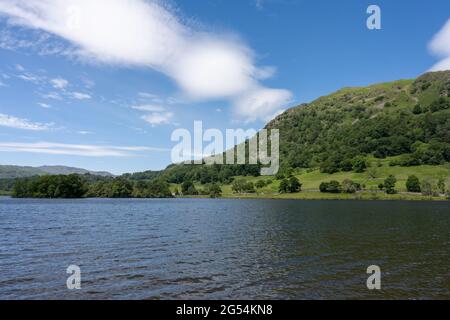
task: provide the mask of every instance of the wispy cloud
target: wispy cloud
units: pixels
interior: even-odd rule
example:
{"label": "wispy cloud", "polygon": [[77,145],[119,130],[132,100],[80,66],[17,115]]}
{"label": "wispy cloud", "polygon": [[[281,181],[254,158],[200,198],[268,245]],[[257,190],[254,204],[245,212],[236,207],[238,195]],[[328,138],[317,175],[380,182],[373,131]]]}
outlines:
{"label": "wispy cloud", "polygon": [[429,45],[429,50],[435,55],[443,59],[433,66],[430,70],[435,71],[450,70],[450,18],[439,32],[435,35]]}
{"label": "wispy cloud", "polygon": [[65,89],[69,84],[68,80],[61,78],[55,78],[50,80],[51,85],[56,89]]}
{"label": "wispy cloud", "polygon": [[148,104],[146,105],[139,105],[131,106],[131,108],[137,110],[141,111],[156,112],[160,112],[165,110],[165,108],[161,106],[157,105],[152,105]]}
{"label": "wispy cloud", "polygon": [[38,103],[39,106],[46,109],[50,109],[52,107],[48,104],[44,103]]}
{"label": "wispy cloud", "polygon": [[27,119],[17,118],[17,117],[1,113],[0,114],[0,126],[17,129],[36,131],[44,131],[52,129],[54,125],[53,123],[45,123],[33,122]]}
{"label": "wispy cloud", "polygon": [[92,145],[68,144],[45,142],[28,143],[6,142],[0,142],[0,151],[7,152],[14,152],[37,153],[56,155],[68,155],[88,157],[124,157],[135,156],[147,152],[166,152],[171,151],[167,149],[148,147],[136,147],[134,146],[130,147],[114,146]]}
{"label": "wispy cloud", "polygon": [[146,99],[154,99],[159,98],[159,95],[151,93],[145,92],[140,92],[138,93],[139,97]]}
{"label": "wispy cloud", "polygon": [[199,30],[183,22],[178,15],[163,6],[160,1],[144,0],[85,0],[71,1],[49,0],[11,0],[0,2],[0,15],[7,17],[10,24],[43,31],[66,40],[71,44],[71,54],[89,61],[116,65],[150,67],[171,77],[189,99],[207,100],[228,99],[234,106],[234,110],[238,115],[247,117],[249,96],[257,91],[271,100],[252,99],[252,119],[261,119],[283,108],[292,95],[290,91],[282,89],[274,90],[263,85],[262,81],[273,74],[274,68],[257,66],[253,51],[234,34],[228,34]]}
{"label": "wispy cloud", "polygon": [[87,135],[94,134],[93,132],[89,131],[77,131],[77,134],[83,135]]}
{"label": "wispy cloud", "polygon": [[18,78],[25,81],[34,83],[35,84],[39,84],[43,79],[42,77],[35,75],[31,73],[22,73],[24,74],[17,75],[17,79]]}
{"label": "wispy cloud", "polygon": [[72,92],[71,95],[71,97],[77,100],[88,100],[92,98],[91,95],[85,93],[77,92]]}
{"label": "wispy cloud", "polygon": [[171,124],[171,122],[174,116],[174,113],[170,112],[155,112],[148,114],[141,117],[141,118],[153,126],[155,126],[165,124]]}
{"label": "wispy cloud", "polygon": [[62,100],[63,99],[59,93],[55,92],[49,92],[51,93],[42,94],[41,97],[45,99],[60,100]]}

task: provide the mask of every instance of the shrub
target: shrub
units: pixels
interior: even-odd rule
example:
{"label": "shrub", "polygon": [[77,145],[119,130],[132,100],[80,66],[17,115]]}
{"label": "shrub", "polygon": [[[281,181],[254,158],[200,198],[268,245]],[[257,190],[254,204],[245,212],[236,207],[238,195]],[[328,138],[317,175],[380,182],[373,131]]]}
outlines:
{"label": "shrub", "polygon": [[341,186],[339,182],[337,181],[332,181],[330,182],[325,182],[321,183],[320,187],[320,191],[323,193],[340,193],[341,191]]}
{"label": "shrub", "polygon": [[181,191],[183,195],[197,195],[199,194],[195,187],[195,186],[192,181],[188,180],[184,182],[183,182],[181,187]]}
{"label": "shrub", "polygon": [[367,165],[366,161],[364,157],[358,157],[353,160],[353,170],[358,173],[361,173],[365,171],[367,167]]}
{"label": "shrub", "polygon": [[413,109],[413,114],[417,115],[422,113],[422,109],[420,105],[418,104],[416,104]]}
{"label": "shrub", "polygon": [[280,184],[279,188],[279,192],[282,193],[288,193],[289,189],[289,181],[287,179],[283,179]]}
{"label": "shrub", "polygon": [[301,191],[302,184],[300,182],[297,177],[291,177],[289,180],[289,192],[294,193]]}
{"label": "shrub", "polygon": [[342,186],[342,192],[347,193],[356,193],[356,192],[361,190],[361,185],[358,183],[356,183],[349,179],[347,179],[343,181]]}
{"label": "shrub", "polygon": [[208,194],[211,198],[217,198],[222,196],[222,190],[218,184],[214,183],[209,185],[208,185],[206,189]]}
{"label": "shrub", "polygon": [[406,183],[406,187],[409,193],[410,192],[414,192],[418,193],[421,192],[421,188],[419,179],[414,175],[410,175],[412,176],[409,176]]}
{"label": "shrub", "polygon": [[395,189],[395,187],[397,180],[394,175],[390,175],[387,179],[385,179],[384,183],[384,187],[385,189],[387,194],[394,194],[398,192]]}
{"label": "shrub", "polygon": [[255,187],[253,183],[252,182],[248,182],[242,179],[238,179],[240,180],[235,180],[232,185],[232,188],[233,192],[238,193],[255,193]]}

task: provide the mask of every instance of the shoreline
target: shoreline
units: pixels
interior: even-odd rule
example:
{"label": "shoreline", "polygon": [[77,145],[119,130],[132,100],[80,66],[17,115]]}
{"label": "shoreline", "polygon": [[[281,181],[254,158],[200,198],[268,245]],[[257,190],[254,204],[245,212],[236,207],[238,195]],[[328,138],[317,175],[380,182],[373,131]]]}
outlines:
{"label": "shoreline", "polygon": [[301,193],[289,194],[224,194],[220,197],[214,198],[205,195],[193,196],[179,196],[171,198],[135,198],[131,197],[127,198],[15,198],[10,195],[0,195],[0,198],[22,199],[43,200],[72,200],[95,199],[134,199],[138,200],[161,199],[214,199],[239,200],[291,200],[314,201],[328,200],[339,201],[399,201],[432,202],[450,202],[450,200],[445,197],[434,197],[421,195],[403,194],[402,193],[391,195],[365,192],[354,194],[334,194],[315,192],[299,192]]}

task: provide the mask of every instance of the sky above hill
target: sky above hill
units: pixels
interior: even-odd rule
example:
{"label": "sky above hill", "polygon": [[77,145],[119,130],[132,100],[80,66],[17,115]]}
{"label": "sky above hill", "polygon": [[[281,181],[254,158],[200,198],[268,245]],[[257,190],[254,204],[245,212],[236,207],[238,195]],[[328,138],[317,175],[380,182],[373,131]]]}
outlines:
{"label": "sky above hill", "polygon": [[[119,173],[165,168],[170,162],[170,151],[176,143],[171,141],[171,133],[179,127],[193,131],[194,120],[202,120],[204,128],[228,128],[259,129],[277,114],[288,108],[348,86],[361,86],[404,78],[413,78],[427,71],[450,69],[450,2],[446,0],[414,1],[379,1],[235,0],[173,1],[117,0],[0,0],[0,164],[29,165],[33,166],[58,164]],[[369,30],[366,25],[368,7],[373,4],[381,8],[381,30]]]}

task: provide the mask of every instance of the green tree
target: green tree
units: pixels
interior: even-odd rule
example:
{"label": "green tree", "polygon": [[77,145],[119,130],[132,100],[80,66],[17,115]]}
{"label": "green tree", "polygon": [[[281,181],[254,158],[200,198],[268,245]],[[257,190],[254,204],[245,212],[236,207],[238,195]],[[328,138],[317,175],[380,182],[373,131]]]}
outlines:
{"label": "green tree", "polygon": [[358,173],[361,173],[365,171],[367,167],[367,164],[365,158],[360,156],[361,157],[356,157],[353,161],[353,170]]}
{"label": "green tree", "polygon": [[321,192],[324,193],[340,193],[342,189],[340,183],[337,181],[331,181],[329,182],[325,182],[321,183],[320,187],[319,187]]}
{"label": "green tree", "polygon": [[345,193],[355,193],[361,190],[361,185],[349,179],[347,179],[342,182],[342,191]]}
{"label": "green tree", "polygon": [[115,178],[112,184],[111,191],[111,197],[114,198],[127,198],[131,197],[133,191],[133,187],[130,181],[127,180],[123,178]]}
{"label": "green tree", "polygon": [[218,198],[222,196],[222,190],[218,184],[214,183],[210,185],[209,186],[207,189],[208,193],[211,198]]}
{"label": "green tree", "polygon": [[289,191],[289,181],[287,179],[283,179],[280,183],[279,190],[280,193],[288,193]]}
{"label": "green tree", "polygon": [[398,192],[395,189],[395,187],[397,180],[394,175],[390,175],[387,179],[384,180],[384,187],[386,191],[387,194],[394,194]]}
{"label": "green tree", "polygon": [[257,189],[260,189],[265,187],[266,186],[266,182],[264,180],[260,180],[258,181],[257,181],[255,185]]}
{"label": "green tree", "polygon": [[302,184],[300,182],[297,177],[292,176],[289,180],[289,184],[288,191],[291,193],[296,193],[301,191]]}
{"label": "green tree", "polygon": [[183,195],[198,195],[198,192],[194,184],[191,180],[187,180],[183,182],[181,186],[181,191]]}
{"label": "green tree", "polygon": [[412,176],[409,176],[406,183],[406,187],[409,193],[410,192],[414,192],[418,193],[421,192],[421,188],[419,179],[414,175],[410,175]]}
{"label": "green tree", "polygon": [[422,109],[420,105],[418,104],[416,104],[413,109],[413,113],[416,115],[420,114],[422,113]]}

